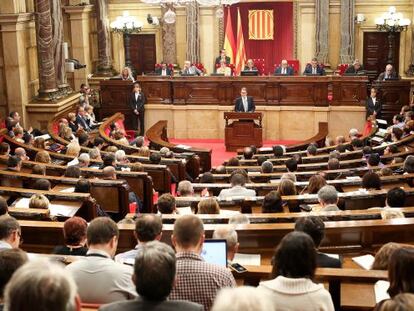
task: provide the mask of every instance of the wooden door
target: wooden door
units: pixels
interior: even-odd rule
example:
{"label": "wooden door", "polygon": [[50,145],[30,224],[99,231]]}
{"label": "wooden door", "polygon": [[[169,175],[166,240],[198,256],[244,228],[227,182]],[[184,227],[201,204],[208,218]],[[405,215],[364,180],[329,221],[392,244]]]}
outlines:
{"label": "wooden door", "polygon": [[[384,71],[387,64],[388,48],[388,34],[385,32],[364,32],[363,43],[363,63],[364,67],[368,74],[370,78],[376,78],[380,73]],[[394,58],[395,62],[394,67],[397,72],[399,67],[399,57],[400,35],[398,32],[395,36],[394,53]]]}
{"label": "wooden door", "polygon": [[135,69],[137,74],[140,75],[143,73],[153,72],[156,61],[156,51],[155,34],[137,34],[131,35],[130,48],[131,58],[132,64]]}

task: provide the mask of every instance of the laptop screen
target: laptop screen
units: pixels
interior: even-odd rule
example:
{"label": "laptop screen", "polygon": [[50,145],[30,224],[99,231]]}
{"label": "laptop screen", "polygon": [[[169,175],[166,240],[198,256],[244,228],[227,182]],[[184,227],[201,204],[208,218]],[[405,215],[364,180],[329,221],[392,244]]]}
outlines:
{"label": "laptop screen", "polygon": [[226,267],[227,265],[227,249],[226,240],[216,239],[212,239],[208,240],[205,240],[203,245],[203,249],[201,255],[204,260],[209,263],[214,264],[215,264]]}

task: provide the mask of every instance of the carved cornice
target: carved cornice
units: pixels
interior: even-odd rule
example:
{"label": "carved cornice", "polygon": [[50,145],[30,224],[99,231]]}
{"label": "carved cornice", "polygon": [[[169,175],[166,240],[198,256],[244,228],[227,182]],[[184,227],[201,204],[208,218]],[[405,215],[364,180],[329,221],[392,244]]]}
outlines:
{"label": "carved cornice", "polygon": [[34,21],[34,13],[19,13],[17,14],[0,14],[0,31],[3,32],[7,32],[20,30],[24,29],[24,26],[29,23]]}

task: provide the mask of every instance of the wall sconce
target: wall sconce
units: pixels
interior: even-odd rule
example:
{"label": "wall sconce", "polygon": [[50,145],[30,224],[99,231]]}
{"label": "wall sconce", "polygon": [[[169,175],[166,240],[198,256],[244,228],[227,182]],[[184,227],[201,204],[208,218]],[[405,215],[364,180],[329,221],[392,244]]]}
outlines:
{"label": "wall sconce", "polygon": [[356,14],[356,16],[354,18],[355,23],[357,24],[361,24],[366,21],[366,19],[364,15],[365,14]]}

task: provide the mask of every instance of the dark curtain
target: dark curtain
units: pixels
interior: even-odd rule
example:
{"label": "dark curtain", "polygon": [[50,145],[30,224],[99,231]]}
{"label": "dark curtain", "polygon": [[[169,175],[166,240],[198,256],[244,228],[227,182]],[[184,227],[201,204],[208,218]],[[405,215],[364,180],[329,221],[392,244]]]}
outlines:
{"label": "dark curtain", "polygon": [[[264,59],[265,63],[265,74],[272,73],[274,70],[274,64],[279,64],[282,59],[292,59],[293,55],[293,2],[265,2],[263,3],[240,3],[231,6],[230,11],[231,19],[235,37],[237,36],[237,8],[240,8],[240,12],[241,16],[247,59]],[[248,31],[248,10],[273,10],[274,24],[274,40],[249,40]],[[226,24],[228,16],[227,10],[225,10],[225,24]]]}

